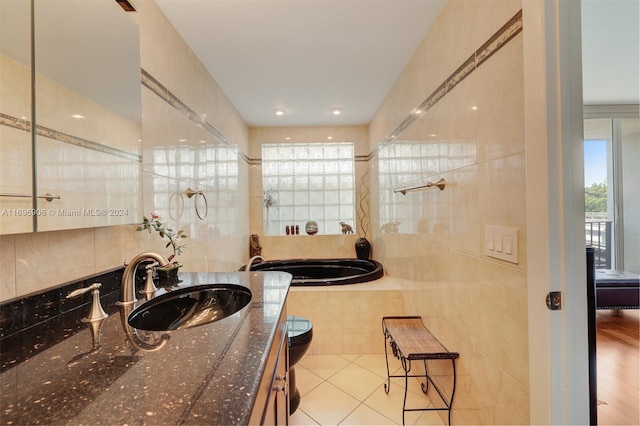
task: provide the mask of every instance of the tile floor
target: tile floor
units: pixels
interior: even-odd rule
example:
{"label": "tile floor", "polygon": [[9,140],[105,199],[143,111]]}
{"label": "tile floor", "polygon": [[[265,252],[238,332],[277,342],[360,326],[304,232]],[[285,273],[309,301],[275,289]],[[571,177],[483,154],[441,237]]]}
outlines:
{"label": "tile floor", "polygon": [[[301,403],[297,410],[290,418],[289,425],[402,425],[402,405],[404,393],[404,378],[392,378],[390,392],[387,396],[384,390],[387,374],[384,354],[365,354],[363,355],[308,355],[298,362],[295,367],[297,385],[301,395]],[[422,412],[418,411],[405,413],[405,421],[407,425],[444,425],[438,412]],[[407,407],[423,407],[432,405],[421,391],[418,380],[414,378],[409,380],[409,392],[407,398]],[[393,375],[396,370],[401,370],[399,361],[391,357],[390,366]]]}

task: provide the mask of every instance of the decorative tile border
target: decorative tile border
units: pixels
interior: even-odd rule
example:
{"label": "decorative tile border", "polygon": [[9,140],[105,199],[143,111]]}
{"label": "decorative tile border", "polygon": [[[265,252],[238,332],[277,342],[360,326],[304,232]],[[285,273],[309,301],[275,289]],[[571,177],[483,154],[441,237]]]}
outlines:
{"label": "decorative tile border", "polygon": [[1,125],[29,132],[31,129],[31,122],[28,120],[7,115],[0,112],[0,125]]}
{"label": "decorative tile border", "polygon": [[475,52],[476,58],[476,66],[478,66],[484,62],[514,37],[522,31],[522,10],[521,10],[513,17],[497,32]]}
{"label": "decorative tile border", "polygon": [[424,112],[430,108],[446,95],[447,91],[447,82],[445,81],[420,105],[419,109]]}
{"label": "decorative tile border", "polygon": [[36,134],[39,136],[47,137],[58,141],[109,154],[133,161],[138,162],[142,161],[141,155],[136,154],[106,145],[75,136],[52,129],[42,126],[36,125]]}
{"label": "decorative tile border", "polygon": [[141,68],[142,84],[163,100],[169,105],[186,116],[191,121],[197,126],[201,128],[211,136],[233,148],[237,151],[240,158],[249,164],[252,164],[248,156],[241,151],[230,139],[214,126],[198,114],[166,87],[145,70]]}
{"label": "decorative tile border", "polygon": [[446,81],[446,93],[448,93],[457,85],[461,82],[468,76],[476,69],[476,65],[475,54],[469,57]]}
{"label": "decorative tile border", "polygon": [[409,127],[429,109],[448,94],[455,87],[473,72],[482,64],[511,40],[522,31],[522,10],[520,10],[465,61],[435,90],[415,109],[388,135],[383,140],[369,157],[372,157],[379,149],[379,147],[393,140],[401,133]]}
{"label": "decorative tile border", "polygon": [[[38,125],[36,127],[36,135],[49,138],[62,142],[97,151],[112,155],[140,163],[142,159],[140,155],[82,138],[46,127]],[[15,117],[0,113],[0,125],[2,125],[27,132],[31,132],[31,121]]]}

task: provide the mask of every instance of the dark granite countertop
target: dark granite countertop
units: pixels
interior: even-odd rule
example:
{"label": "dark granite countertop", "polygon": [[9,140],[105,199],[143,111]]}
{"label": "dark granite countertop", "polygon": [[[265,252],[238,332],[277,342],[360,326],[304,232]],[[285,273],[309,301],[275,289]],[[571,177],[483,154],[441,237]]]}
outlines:
{"label": "dark granite countertop", "polygon": [[[247,424],[255,401],[258,387],[288,294],[291,275],[279,272],[231,272],[227,273],[181,273],[179,287],[211,283],[237,284],[248,287],[252,293],[252,301],[237,313],[221,320],[194,328],[168,332],[146,332],[135,330],[136,346],[126,339],[121,317],[117,310],[105,320],[101,329],[100,349],[93,351],[92,336],[88,325],[56,344],[3,371],[0,375],[1,424],[52,424],[121,425],[201,424],[214,425]],[[164,341],[159,348],[154,348],[154,342]]]}

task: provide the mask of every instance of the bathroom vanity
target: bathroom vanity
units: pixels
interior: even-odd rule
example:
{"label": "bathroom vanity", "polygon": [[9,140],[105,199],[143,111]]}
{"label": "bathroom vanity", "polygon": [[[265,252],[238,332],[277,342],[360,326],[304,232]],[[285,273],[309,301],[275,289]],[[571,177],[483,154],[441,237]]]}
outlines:
{"label": "bathroom vanity", "polygon": [[[250,304],[227,318],[192,328],[167,332],[131,330],[135,339],[126,338],[123,325],[125,310],[112,304],[104,304],[109,316],[102,324],[100,332],[100,345],[96,350],[88,323],[77,326],[77,319],[64,328],[66,334],[54,345],[25,357],[17,357],[14,362],[3,353],[3,369],[0,375],[0,424],[198,424],[219,425],[242,424],[286,424],[288,412],[286,302],[291,280],[291,274],[279,272],[231,272],[227,273],[181,273],[179,287],[216,283],[232,284],[247,287],[252,293]],[[51,333],[50,328],[36,329],[36,333]],[[82,307],[85,317],[87,306]]]}

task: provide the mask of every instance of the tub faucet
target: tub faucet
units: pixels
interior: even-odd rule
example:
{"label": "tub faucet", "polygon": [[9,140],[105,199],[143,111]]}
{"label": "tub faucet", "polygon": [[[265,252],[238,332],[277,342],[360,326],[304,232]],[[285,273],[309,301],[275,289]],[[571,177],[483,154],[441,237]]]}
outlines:
{"label": "tub faucet", "polygon": [[148,252],[142,253],[135,256],[127,263],[125,262],[126,266],[123,275],[120,290],[120,299],[118,303],[120,305],[126,306],[135,304],[136,300],[135,293],[135,274],[137,267],[142,261],[149,260],[156,260],[160,266],[168,264],[169,262],[165,257],[159,254]]}
{"label": "tub faucet", "polygon": [[254,255],[256,256],[251,257],[245,266],[244,271],[250,271],[253,264],[256,263],[260,263],[264,262],[264,258],[263,257],[259,255]]}

